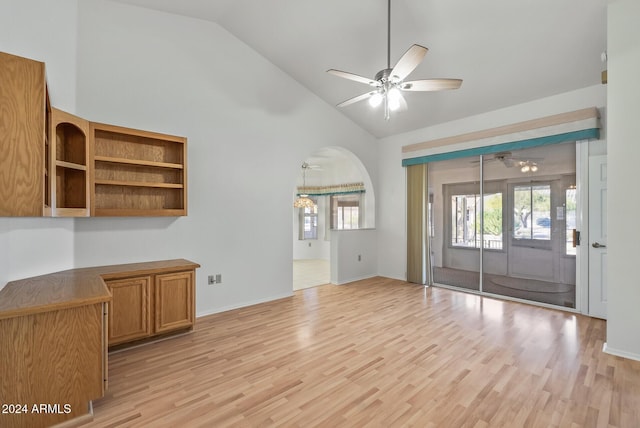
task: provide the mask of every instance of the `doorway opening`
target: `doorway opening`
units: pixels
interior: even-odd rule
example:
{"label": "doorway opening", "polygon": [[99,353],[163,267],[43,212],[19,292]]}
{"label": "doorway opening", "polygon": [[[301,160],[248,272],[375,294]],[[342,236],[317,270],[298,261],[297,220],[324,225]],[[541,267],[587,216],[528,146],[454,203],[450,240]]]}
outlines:
{"label": "doorway opening", "polygon": [[301,168],[295,184],[294,197],[298,198],[302,193],[314,202],[312,206],[297,208],[293,207],[293,289],[298,290],[331,283],[339,283],[340,269],[332,259],[331,236],[336,231],[369,228],[373,227],[375,218],[375,199],[370,177],[361,161],[351,151],[338,147],[327,147],[314,152],[301,162]]}
{"label": "doorway opening", "polygon": [[553,145],[429,163],[428,171],[429,195],[428,225],[431,254],[432,278],[435,284],[471,290],[475,292],[576,309],[577,214],[579,210],[576,188],[576,143],[564,143]]}

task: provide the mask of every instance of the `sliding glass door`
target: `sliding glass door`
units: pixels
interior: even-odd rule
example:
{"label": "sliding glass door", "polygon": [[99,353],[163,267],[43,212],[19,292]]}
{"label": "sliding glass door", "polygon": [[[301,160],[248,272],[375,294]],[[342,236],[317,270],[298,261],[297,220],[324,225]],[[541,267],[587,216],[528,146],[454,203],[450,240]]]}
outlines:
{"label": "sliding glass door", "polygon": [[480,253],[479,249],[482,244],[480,229],[481,202],[480,183],[480,165],[478,157],[470,157],[430,163],[428,171],[429,195],[430,207],[429,224],[432,264],[433,282],[445,285],[480,291]]}
{"label": "sliding glass door", "polygon": [[575,171],[575,142],[430,163],[429,185],[432,201],[432,239],[433,283],[474,290],[480,292],[572,308],[576,308],[576,253],[573,241],[577,209]]}

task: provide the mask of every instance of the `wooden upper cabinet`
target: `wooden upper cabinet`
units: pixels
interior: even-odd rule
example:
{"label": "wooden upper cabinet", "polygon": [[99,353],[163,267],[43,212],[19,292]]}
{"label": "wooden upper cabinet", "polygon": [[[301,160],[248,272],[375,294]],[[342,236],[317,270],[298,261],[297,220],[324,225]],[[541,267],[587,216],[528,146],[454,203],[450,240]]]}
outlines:
{"label": "wooden upper cabinet", "polygon": [[47,172],[45,164],[45,147],[47,143],[47,124],[48,104],[44,63],[0,52],[0,216],[42,216],[45,212],[45,191]]}
{"label": "wooden upper cabinet", "polygon": [[88,216],[90,192],[89,179],[89,121],[57,109],[53,108],[51,112],[51,129],[50,134],[52,138],[49,157],[50,161],[49,169],[52,173],[50,177],[52,208],[51,215],[56,216]]}
{"label": "wooden upper cabinet", "polygon": [[93,164],[91,170],[91,216],[183,216],[187,214],[187,195],[186,138],[98,123],[91,123],[91,143]]}
{"label": "wooden upper cabinet", "polygon": [[0,52],[0,216],[187,216],[187,138],[92,122],[51,107],[47,92],[44,63]]}

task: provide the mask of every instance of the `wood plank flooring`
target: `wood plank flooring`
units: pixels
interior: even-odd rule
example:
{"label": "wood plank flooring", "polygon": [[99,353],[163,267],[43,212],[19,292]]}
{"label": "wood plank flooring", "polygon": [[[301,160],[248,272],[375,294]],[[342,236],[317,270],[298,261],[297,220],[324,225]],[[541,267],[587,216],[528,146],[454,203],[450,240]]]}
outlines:
{"label": "wood plank flooring", "polygon": [[192,334],[110,355],[108,395],[94,403],[94,421],[84,426],[109,427],[263,427],[268,426],[311,427],[640,427],[640,363],[602,353],[606,321],[574,314],[436,288],[428,288],[385,278],[375,278],[341,286],[328,285],[297,291],[293,297],[201,318]]}

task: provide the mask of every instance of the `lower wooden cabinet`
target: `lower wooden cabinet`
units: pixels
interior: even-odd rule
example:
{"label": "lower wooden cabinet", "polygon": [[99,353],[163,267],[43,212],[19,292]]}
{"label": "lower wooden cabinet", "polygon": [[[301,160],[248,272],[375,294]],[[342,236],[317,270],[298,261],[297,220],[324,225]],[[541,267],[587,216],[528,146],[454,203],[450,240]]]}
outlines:
{"label": "lower wooden cabinet", "polygon": [[192,328],[194,324],[195,300],[194,270],[189,270],[108,280],[104,281],[112,295],[112,300],[109,304],[108,319],[108,344],[111,346],[147,338],[174,331]]}
{"label": "lower wooden cabinet", "polygon": [[108,382],[108,347],[176,331],[191,329],[195,322],[195,270],[201,266],[186,259],[168,260],[74,269],[8,282],[0,291],[0,404],[29,406],[28,412],[0,413],[0,427],[35,428],[54,426],[65,427],[77,426],[91,419],[91,401],[104,397]]}
{"label": "lower wooden cabinet", "polygon": [[[60,424],[70,419],[89,415],[90,401],[103,397],[106,386],[107,356],[103,340],[105,327],[103,322],[104,302],[99,302],[67,308],[53,309],[46,312],[34,312],[4,319],[0,313],[0,401],[3,407],[0,413],[0,427],[31,428],[42,428]],[[47,292],[41,287],[38,292]]]}
{"label": "lower wooden cabinet", "polygon": [[194,319],[193,308],[194,310],[193,297],[193,272],[180,272],[176,273],[156,275],[155,280],[155,333],[162,333],[182,328],[187,328],[193,325]]}
{"label": "lower wooden cabinet", "polygon": [[112,295],[108,316],[108,341],[109,345],[145,338],[152,334],[150,314],[151,310],[151,301],[150,296],[151,276],[106,281],[107,286]]}

